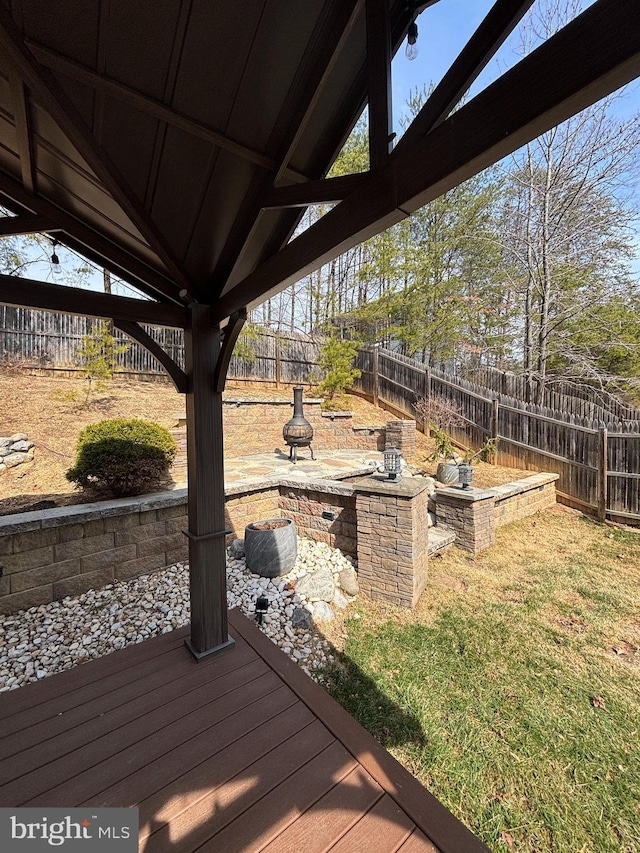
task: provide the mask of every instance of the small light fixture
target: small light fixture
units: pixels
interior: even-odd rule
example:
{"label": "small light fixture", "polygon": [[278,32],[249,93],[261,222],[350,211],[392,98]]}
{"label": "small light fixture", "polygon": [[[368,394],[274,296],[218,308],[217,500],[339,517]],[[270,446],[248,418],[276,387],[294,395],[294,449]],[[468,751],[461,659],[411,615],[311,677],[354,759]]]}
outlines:
{"label": "small light fixture", "polygon": [[461,462],[458,467],[458,479],[463,489],[467,490],[471,487],[473,480],[473,468],[469,462]]}
{"label": "small light fixture", "polygon": [[418,54],[417,37],[418,39],[418,27],[416,22],[413,19],[408,28],[407,35],[407,42],[405,50],[406,58],[411,61],[415,60]]}
{"label": "small light fixture", "polygon": [[53,251],[50,259],[52,270],[55,274],[59,274],[63,271],[60,263],[59,257],[56,251],[56,247],[60,244],[55,238],[52,242],[52,247]]}
{"label": "small light fixture", "polygon": [[401,475],[401,460],[402,456],[401,451],[395,448],[395,445],[391,445],[388,449],[385,449],[383,453],[384,473],[388,475],[389,480],[398,480]]}
{"label": "small light fixture", "polygon": [[263,618],[267,612],[269,603],[267,596],[259,596],[256,601],[255,610],[256,615],[256,619],[259,624],[262,624]]}

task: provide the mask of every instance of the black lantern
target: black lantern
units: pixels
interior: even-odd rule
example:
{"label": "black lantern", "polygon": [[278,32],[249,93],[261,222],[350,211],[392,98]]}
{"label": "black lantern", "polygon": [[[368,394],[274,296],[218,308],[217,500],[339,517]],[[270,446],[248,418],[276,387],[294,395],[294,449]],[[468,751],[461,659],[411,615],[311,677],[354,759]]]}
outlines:
{"label": "black lantern", "polygon": [[384,450],[383,454],[384,468],[384,472],[390,480],[398,480],[401,475],[401,460],[402,456],[401,451],[395,448],[395,445],[391,445],[390,447]]}
{"label": "black lantern", "polygon": [[473,469],[470,463],[466,462],[461,462],[458,467],[458,479],[463,489],[469,489],[473,481]]}
{"label": "black lantern", "polygon": [[262,624],[263,616],[267,613],[269,602],[267,597],[263,596],[259,596],[256,601],[255,611],[256,615],[256,619],[260,625]]}

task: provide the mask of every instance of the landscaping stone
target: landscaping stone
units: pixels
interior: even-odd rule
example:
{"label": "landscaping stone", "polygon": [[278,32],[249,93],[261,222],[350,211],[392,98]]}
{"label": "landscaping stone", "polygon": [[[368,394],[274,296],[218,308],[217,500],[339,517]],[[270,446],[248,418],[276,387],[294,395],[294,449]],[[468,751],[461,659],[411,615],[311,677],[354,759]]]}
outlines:
{"label": "landscaping stone", "polygon": [[10,468],[14,468],[24,463],[32,461],[34,457],[33,444],[24,433],[16,433],[9,437],[0,437],[0,473]]}
{"label": "landscaping stone", "polygon": [[338,576],[340,586],[347,595],[354,596],[359,593],[359,586],[355,570],[350,566],[341,570]]}
{"label": "landscaping stone", "polygon": [[[310,629],[314,623],[310,612],[305,608],[294,608],[291,618],[291,625],[293,628],[304,629]],[[291,633],[287,632],[290,637],[295,636]]]}
{"label": "landscaping stone", "polygon": [[[167,633],[189,622],[189,576],[187,563],[175,563],[165,569],[124,582],[116,581],[100,588],[0,617],[0,693],[67,669],[91,658],[96,658],[159,634]],[[335,615],[327,602],[317,601],[314,605],[292,585],[301,577],[322,573],[331,577],[347,568],[353,571],[348,559],[340,552],[325,544],[299,538],[297,562],[287,576],[271,578],[253,576],[247,569],[245,559],[227,554],[227,600],[230,608],[238,607],[250,618],[255,617],[255,603],[258,595],[266,595],[269,605],[261,630],[309,675],[321,681],[318,671],[333,661],[332,648],[326,639],[314,629],[314,621],[328,621]]]}
{"label": "landscaping stone", "polygon": [[325,601],[318,601],[314,607],[313,619],[317,623],[327,622],[331,621],[335,618],[334,613],[330,605]]}
{"label": "landscaping stone", "polygon": [[319,569],[319,570],[311,572],[299,580],[296,585],[296,592],[300,595],[304,595],[312,602],[323,600],[327,602],[332,601],[336,590],[332,572],[327,569]]}
{"label": "landscaping stone", "polygon": [[11,448],[13,452],[26,452],[34,446],[34,442],[26,439],[13,442],[13,443]]}
{"label": "landscaping stone", "polygon": [[4,465],[8,468],[12,468],[24,463],[28,460],[28,453],[19,453],[13,452],[3,458]]}
{"label": "landscaping stone", "polygon": [[236,538],[238,539],[234,539],[229,547],[229,556],[236,560],[245,556],[245,546],[244,539]]}
{"label": "landscaping stone", "polygon": [[342,592],[338,589],[336,589],[333,600],[333,605],[338,608],[342,609],[346,608],[349,602]]}

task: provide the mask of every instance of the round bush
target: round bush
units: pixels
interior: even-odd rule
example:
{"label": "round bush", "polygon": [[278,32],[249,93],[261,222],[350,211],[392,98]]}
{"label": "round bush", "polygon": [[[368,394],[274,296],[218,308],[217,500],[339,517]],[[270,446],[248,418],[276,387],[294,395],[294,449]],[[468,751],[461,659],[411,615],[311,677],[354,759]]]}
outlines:
{"label": "round bush", "polygon": [[129,496],[151,491],[165,480],[177,449],[174,439],[167,429],[157,424],[135,419],[110,419],[87,426],[80,433],[77,444],[75,465],[66,472],[67,479],[85,489],[117,496]]}

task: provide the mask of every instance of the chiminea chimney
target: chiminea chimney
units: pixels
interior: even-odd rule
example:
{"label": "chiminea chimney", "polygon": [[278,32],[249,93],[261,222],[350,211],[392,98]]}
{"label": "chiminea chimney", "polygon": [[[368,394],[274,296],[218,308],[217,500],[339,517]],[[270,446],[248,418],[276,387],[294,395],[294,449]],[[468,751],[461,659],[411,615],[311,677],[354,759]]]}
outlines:
{"label": "chiminea chimney", "polygon": [[283,439],[290,447],[290,458],[294,464],[297,462],[297,451],[298,447],[309,447],[311,452],[311,459],[315,460],[311,444],[313,437],[313,427],[303,415],[303,406],[302,399],[303,389],[301,385],[294,387],[294,413],[292,418],[283,426]]}

